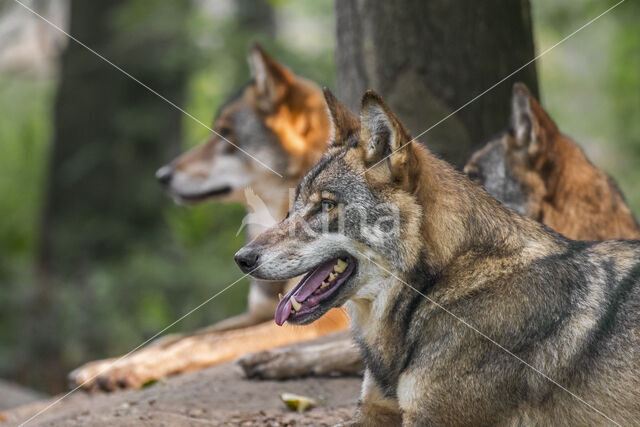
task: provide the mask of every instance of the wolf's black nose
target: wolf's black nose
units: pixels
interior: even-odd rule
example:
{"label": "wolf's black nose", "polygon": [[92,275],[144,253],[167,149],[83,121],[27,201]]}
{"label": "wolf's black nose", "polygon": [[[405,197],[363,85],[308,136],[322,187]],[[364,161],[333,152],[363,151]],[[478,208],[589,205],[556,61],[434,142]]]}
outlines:
{"label": "wolf's black nose", "polygon": [[237,264],[241,270],[245,273],[250,273],[258,264],[259,256],[258,251],[253,248],[248,247],[244,247],[235,254],[234,259]]}
{"label": "wolf's black nose", "polygon": [[157,170],[156,175],[156,179],[163,185],[168,185],[171,181],[173,173],[173,169],[170,165],[166,165]]}

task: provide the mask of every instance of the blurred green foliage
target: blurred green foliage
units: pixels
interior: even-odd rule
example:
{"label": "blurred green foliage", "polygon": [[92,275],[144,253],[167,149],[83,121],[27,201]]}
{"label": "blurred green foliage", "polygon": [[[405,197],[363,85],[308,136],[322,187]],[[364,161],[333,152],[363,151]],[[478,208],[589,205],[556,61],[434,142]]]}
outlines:
{"label": "blurred green foliage", "polygon": [[[57,279],[45,292],[56,312],[40,317],[47,320],[37,325],[29,325],[35,309],[34,300],[43,290],[32,268],[38,235],[50,141],[53,103],[56,81],[48,78],[14,74],[0,75],[0,172],[0,287],[0,375],[51,392],[60,392],[64,386],[62,379],[69,370],[89,360],[124,354],[242,277],[233,260],[233,255],[244,243],[244,234],[236,235],[245,211],[241,205],[214,202],[196,206],[177,206],[170,203],[158,207],[158,216],[165,219],[165,229],[145,241],[133,239],[121,257],[94,265],[79,284]],[[211,124],[218,106],[250,78],[246,57],[251,42],[261,42],[268,52],[300,74],[331,87],[333,83],[333,34],[332,1],[326,0],[303,5],[292,2],[276,2],[276,19],[315,20],[315,28],[327,33],[323,38],[306,45],[278,30],[273,35],[255,31],[239,22],[233,11],[196,9],[186,22],[176,22],[168,17],[150,22],[143,2],[130,3],[116,18],[117,25],[124,29],[137,29],[134,35],[125,30],[115,43],[125,47],[130,37],[143,37],[159,25],[185,25],[193,40],[196,66],[188,81],[187,101],[183,108],[204,123]],[[245,278],[222,294],[185,318],[165,333],[195,330],[244,311],[249,281]],[[185,150],[208,138],[209,130],[185,115],[182,144]],[[46,350],[54,345],[62,349],[62,366],[49,366]],[[45,370],[49,369],[60,371],[51,379]],[[32,335],[42,336],[36,342],[25,338]],[[140,118],[131,118],[136,127]],[[28,328],[39,328],[38,335]]]}
{"label": "blurred green foliage", "polygon": [[41,185],[43,180],[50,126],[49,113],[53,82],[47,79],[37,80],[18,76],[0,79],[0,166],[2,177],[0,183],[0,280],[23,269],[33,251],[37,236],[34,232],[38,218],[43,189]]}
{"label": "blurred green foliage", "polygon": [[[120,259],[94,267],[80,288],[67,283],[55,283],[50,294],[60,313],[47,326],[51,340],[63,348],[64,369],[70,369],[87,360],[126,353],[242,276],[232,260],[233,253],[244,243],[244,235],[235,236],[244,213],[242,206],[210,203],[191,207],[168,205],[157,211],[166,223],[162,236],[153,236],[152,243],[134,240]],[[619,181],[635,212],[640,212],[640,167],[640,32],[637,26],[639,3],[627,2],[543,57],[538,63],[543,102],[562,130],[584,144],[593,161],[613,174]],[[0,376],[11,377],[39,388],[50,387],[35,369],[32,373],[19,362],[37,360],[46,365],[47,358],[24,340],[24,324],[31,313],[29,303],[38,286],[31,268],[37,239],[52,117],[52,104],[55,81],[13,74],[0,77],[0,250]],[[218,105],[250,77],[245,57],[250,43],[258,40],[268,52],[298,73],[326,86],[334,87],[334,29],[332,1],[300,2],[280,0],[271,2],[276,11],[276,36],[254,31],[242,25],[232,13],[222,11],[206,12],[198,8],[186,23],[175,23],[170,16],[152,25],[188,25],[197,50],[188,54],[197,55],[196,67],[189,80],[187,102],[184,108],[204,123],[211,123]],[[596,0],[569,2],[532,1],[538,52],[544,50],[607,8]],[[166,332],[193,330],[244,310],[248,280],[243,280]],[[201,143],[210,131],[185,116],[183,145],[185,149]],[[145,8],[128,8],[122,26],[132,28],[131,22],[145,22]],[[127,37],[144,37],[144,33],[123,35],[123,44]]]}

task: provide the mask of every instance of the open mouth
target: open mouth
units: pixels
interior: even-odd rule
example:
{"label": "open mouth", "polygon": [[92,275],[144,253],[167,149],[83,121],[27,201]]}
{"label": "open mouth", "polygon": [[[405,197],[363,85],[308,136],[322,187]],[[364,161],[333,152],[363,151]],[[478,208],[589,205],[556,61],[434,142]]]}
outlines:
{"label": "open mouth", "polygon": [[177,194],[183,201],[190,202],[198,202],[212,197],[225,195],[230,193],[232,189],[230,186],[224,186],[201,193],[193,194]]}
{"label": "open mouth", "polygon": [[311,313],[317,310],[322,302],[328,300],[351,275],[354,271],[356,264],[356,260],[350,256],[342,256],[342,257],[331,259],[321,264],[306,274],[295,287],[290,290],[281,300],[276,310],[275,317],[276,324],[281,325],[286,321],[301,320]]}

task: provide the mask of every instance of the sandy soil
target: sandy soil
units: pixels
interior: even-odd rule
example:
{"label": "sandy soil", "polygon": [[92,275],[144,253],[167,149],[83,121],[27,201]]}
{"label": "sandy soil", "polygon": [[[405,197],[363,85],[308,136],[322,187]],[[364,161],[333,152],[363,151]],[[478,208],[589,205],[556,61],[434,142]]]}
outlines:
{"label": "sandy soil", "polygon": [[0,379],[0,411],[5,410],[36,401],[44,399],[46,395],[39,393],[10,382]]}
{"label": "sandy soil", "polygon": [[[354,412],[359,393],[361,378],[312,378],[283,381],[256,381],[242,379],[232,363],[226,363],[200,371],[183,374],[154,384],[146,388],[109,394],[87,394],[79,391],[29,421],[28,426],[61,426],[80,425],[103,426],[227,426],[231,425],[250,426],[316,426],[331,425],[349,419]],[[21,424],[50,404],[54,400],[43,400],[0,413],[0,426]],[[311,397],[319,401],[319,406],[301,414],[288,410],[278,396],[284,392],[295,393]]]}

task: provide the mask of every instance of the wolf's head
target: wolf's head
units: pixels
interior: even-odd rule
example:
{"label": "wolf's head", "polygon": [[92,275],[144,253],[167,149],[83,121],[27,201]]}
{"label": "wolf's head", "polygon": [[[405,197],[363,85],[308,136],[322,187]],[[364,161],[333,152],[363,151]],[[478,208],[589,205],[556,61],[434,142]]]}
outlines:
{"label": "wolf's head", "polygon": [[[273,201],[274,190],[281,189],[285,208],[287,197],[286,189],[300,177],[321,155],[326,145],[329,127],[326,110],[320,89],[313,83],[297,76],[264,53],[260,47],[255,46],[250,50],[249,61],[252,72],[252,80],[220,108],[213,123],[214,132],[206,143],[190,150],[157,171],[157,178],[178,202],[194,203],[213,198],[228,200],[244,201],[242,190],[250,185],[262,199]],[[283,175],[283,179],[250,157],[251,156]]]}
{"label": "wolf's head", "polygon": [[328,150],[318,163],[303,177],[297,188],[294,201],[287,218],[262,234],[236,254],[236,261],[242,270],[260,279],[279,280],[306,275],[281,301],[276,313],[276,322],[309,323],[331,308],[341,306],[347,299],[378,290],[368,289],[365,285],[372,277],[389,276],[380,270],[380,266],[397,271],[408,271],[416,264],[421,250],[421,232],[422,210],[414,194],[419,181],[410,175],[416,172],[415,148],[407,131],[376,93],[369,91],[363,96],[360,121],[328,91],[324,90],[332,124],[332,135]]}
{"label": "wolf's head", "polygon": [[474,153],[466,165],[464,170],[471,179],[480,184],[494,197],[508,207],[519,213],[540,220],[541,200],[545,193],[545,168],[553,140],[560,134],[554,123],[532,95],[524,84],[516,83],[513,88],[511,125],[510,129],[498,137],[490,141],[481,149]]}

